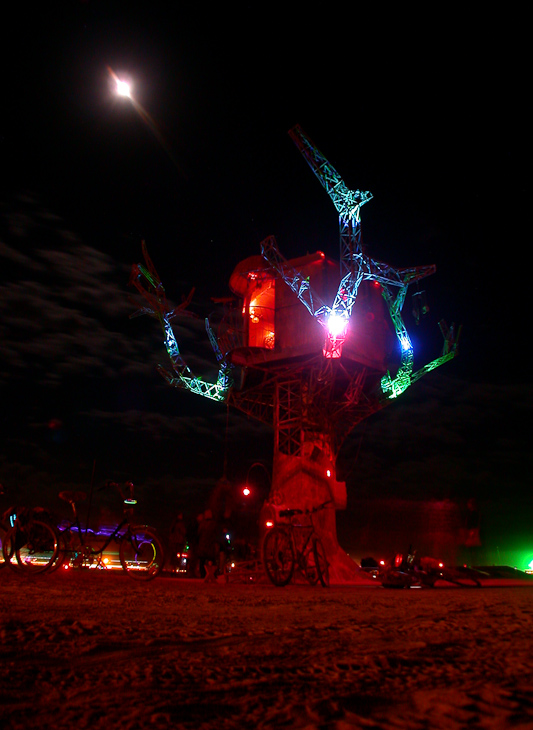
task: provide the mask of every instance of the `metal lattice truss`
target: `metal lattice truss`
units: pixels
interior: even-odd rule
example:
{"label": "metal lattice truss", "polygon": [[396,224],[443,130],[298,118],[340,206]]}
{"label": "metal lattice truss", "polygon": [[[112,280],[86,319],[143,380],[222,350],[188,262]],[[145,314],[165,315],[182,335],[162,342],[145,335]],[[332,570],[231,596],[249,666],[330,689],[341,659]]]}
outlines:
{"label": "metal lattice truss", "polygon": [[350,190],[336,170],[306,135],[300,127],[296,126],[288,132],[314,173],[330,197],[339,215],[340,247],[340,264],[341,278],[337,294],[331,307],[324,307],[313,314],[323,323],[332,312],[349,318],[358,293],[358,289],[362,281],[368,279],[377,281],[384,286],[397,286],[401,287],[435,272],[435,266],[425,266],[406,269],[396,269],[382,262],[376,261],[365,255],[362,246],[360,208],[374,196],[368,191]]}
{"label": "metal lattice truss", "polygon": [[320,355],[314,355],[301,361],[272,369],[267,366],[257,366],[254,371],[256,376],[261,373],[255,384],[241,391],[231,390],[228,399],[229,403],[251,417],[273,426],[276,440],[275,449],[285,454],[300,455],[304,441],[311,441],[322,449],[337,453],[348,434],[361,421],[384,406],[375,398],[369,398],[365,393],[367,370],[363,368],[349,373],[338,360],[334,365]]}
{"label": "metal lattice truss", "polygon": [[[424,366],[414,373],[412,371],[412,359],[411,357],[410,367],[406,357],[406,363],[402,362],[396,376],[392,378],[389,372],[381,379],[381,388],[384,395],[387,399],[392,399],[397,397],[403,393],[410,385],[414,383],[426,374],[455,357],[457,353],[457,347],[461,331],[461,327],[459,327],[456,334],[454,323],[449,328],[445,321],[441,319],[439,326],[444,338],[444,343],[442,355]],[[400,336],[398,328],[396,331],[399,338]]]}
{"label": "metal lattice truss", "polygon": [[395,398],[422,376],[455,356],[457,343],[453,336],[453,326],[445,336],[444,354],[413,374],[413,347],[401,315],[408,285],[434,273],[437,267],[431,265],[397,269],[385,263],[377,261],[365,255],[362,247],[361,234],[360,207],[372,198],[371,192],[350,191],[335,169],[297,125],[289,134],[330,197],[339,215],[341,280],[333,304],[327,305],[311,288],[309,280],[291,266],[279,251],[274,237],[267,238],[261,245],[262,255],[272,268],[285,282],[328,333],[323,355],[333,352],[337,358],[341,353],[343,335],[339,341],[332,340],[328,329],[331,315],[343,318],[346,329],[362,280],[372,280],[381,284],[384,298],[387,304],[399,343],[401,355],[400,368],[393,379],[388,372],[382,381],[382,392],[385,399]]}
{"label": "metal lattice truss", "polygon": [[292,267],[289,263],[280,253],[274,236],[270,236],[261,243],[261,253],[263,257],[274,271],[278,274],[297,296],[308,310],[312,316],[316,318],[322,326],[327,327],[325,315],[330,310],[318,294],[313,291],[310,285],[308,277],[303,276],[303,274]]}
{"label": "metal lattice truss", "polygon": [[207,333],[214,350],[219,366],[218,376],[216,382],[212,383],[207,382],[200,377],[195,377],[181,355],[172,327],[172,320],[180,313],[184,313],[192,297],[193,289],[185,302],[174,309],[170,309],[166,298],[165,290],[146,249],[144,240],[142,244],[143,253],[146,265],[138,264],[133,266],[130,279],[130,285],[135,286],[147,304],[136,312],[131,317],[147,314],[157,319],[163,329],[165,346],[175,375],[159,364],[158,370],[168,383],[175,387],[184,388],[194,393],[216,401],[225,401],[233,383],[230,366],[226,362],[221,353],[218,344],[207,319],[205,320]]}
{"label": "metal lattice truss", "polygon": [[[435,272],[434,265],[397,269],[366,256],[362,248],[360,207],[372,198],[370,192],[350,191],[337,172],[297,126],[289,133],[332,200],[339,215],[341,280],[333,303],[327,304],[312,290],[309,280],[282,256],[273,237],[266,238],[261,245],[261,252],[270,267],[291,289],[313,317],[325,328],[327,335],[322,357],[311,363],[303,363],[297,373],[293,366],[284,371],[255,368],[256,380],[240,391],[233,387],[232,366],[226,359],[227,353],[206,319],[206,330],[219,367],[217,379],[213,383],[193,375],[181,354],[171,323],[178,314],[185,314],[193,293],[177,308],[169,308],[163,285],[142,242],[145,265],[139,264],[133,267],[130,282],[142,296],[144,304],[132,317],[147,314],[157,319],[164,333],[164,342],[174,372],[159,365],[158,369],[169,384],[216,401],[225,401],[254,418],[275,425],[280,440],[279,448],[286,453],[296,453],[302,444],[302,432],[315,433],[318,440],[327,435],[330,444],[339,443],[355,425],[402,393],[422,376],[455,356],[459,333],[443,321],[439,323],[444,339],[443,355],[413,373],[413,347],[401,315],[408,285]],[[342,372],[341,352],[345,334],[332,335],[329,328],[332,314],[340,316],[347,326],[360,285],[363,280],[376,281],[381,285],[400,347],[401,356],[400,365],[394,378],[388,372],[381,380],[381,388],[377,398],[365,393],[365,368],[350,374],[344,371],[343,387],[333,393],[335,377],[325,371],[333,365],[327,358],[337,358],[335,372]]]}
{"label": "metal lattice truss", "polygon": [[374,197],[369,191],[349,190],[336,170],[305,134],[299,126],[295,126],[289,134],[330,197],[339,215],[340,240],[341,244],[341,280],[345,275],[353,273],[354,267],[354,254],[362,253],[361,236],[360,207]]}
{"label": "metal lattice truss", "polygon": [[361,254],[358,255],[360,260],[360,269],[351,290],[346,289],[346,279],[341,280],[335,299],[331,306],[327,305],[316,292],[312,290],[308,278],[292,267],[279,251],[276,241],[274,236],[269,236],[261,244],[261,253],[270,266],[296,294],[300,300],[323,327],[327,330],[329,315],[340,310],[343,316],[349,317],[356,299],[359,284],[364,280],[371,280],[379,283],[384,287],[396,287],[404,290],[407,285],[433,274],[437,269],[433,265],[397,269],[385,263],[376,261]]}

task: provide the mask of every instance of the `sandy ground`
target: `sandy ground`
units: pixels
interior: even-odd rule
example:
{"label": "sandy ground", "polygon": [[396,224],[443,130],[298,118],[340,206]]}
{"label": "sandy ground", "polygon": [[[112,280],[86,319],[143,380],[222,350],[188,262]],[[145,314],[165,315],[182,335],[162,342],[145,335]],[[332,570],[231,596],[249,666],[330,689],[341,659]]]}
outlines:
{"label": "sandy ground", "polygon": [[139,584],[119,572],[65,572],[26,581],[5,569],[0,572],[1,598],[0,646],[2,670],[0,726],[14,730],[36,728],[108,728],[134,730],[142,728],[334,728],[533,728],[532,664],[533,586],[488,586],[468,589],[452,587],[396,591],[375,587],[335,586],[328,589],[300,585],[278,588],[268,585],[206,584],[200,581],[164,577],[147,584]]}

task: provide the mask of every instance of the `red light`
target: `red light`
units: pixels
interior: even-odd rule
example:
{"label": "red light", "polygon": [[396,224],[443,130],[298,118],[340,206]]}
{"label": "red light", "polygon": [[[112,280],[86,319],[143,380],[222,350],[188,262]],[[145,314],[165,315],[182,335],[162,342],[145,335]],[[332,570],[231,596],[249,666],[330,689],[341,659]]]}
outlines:
{"label": "red light", "polygon": [[271,521],[266,521],[265,526],[268,528],[272,528],[274,525],[275,524]]}
{"label": "red light", "polygon": [[248,496],[251,494],[251,491],[249,487],[245,486],[242,491],[243,495],[247,497]]}

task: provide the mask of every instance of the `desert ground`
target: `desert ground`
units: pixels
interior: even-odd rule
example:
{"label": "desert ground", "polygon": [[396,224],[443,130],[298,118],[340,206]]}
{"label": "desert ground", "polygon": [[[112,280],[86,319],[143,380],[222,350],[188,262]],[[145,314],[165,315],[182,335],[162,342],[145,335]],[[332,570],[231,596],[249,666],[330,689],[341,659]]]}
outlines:
{"label": "desert ground", "polygon": [[0,649],[3,673],[0,726],[15,730],[44,728],[140,730],[146,728],[306,728],[345,730],[349,728],[533,728],[533,584],[509,581],[489,581],[480,588],[441,586],[434,589],[387,590],[374,584],[322,587],[294,584],[280,589],[266,583],[238,584],[164,576],[147,583],[138,583],[119,571],[63,571],[26,580],[4,568],[0,573],[1,597]]}

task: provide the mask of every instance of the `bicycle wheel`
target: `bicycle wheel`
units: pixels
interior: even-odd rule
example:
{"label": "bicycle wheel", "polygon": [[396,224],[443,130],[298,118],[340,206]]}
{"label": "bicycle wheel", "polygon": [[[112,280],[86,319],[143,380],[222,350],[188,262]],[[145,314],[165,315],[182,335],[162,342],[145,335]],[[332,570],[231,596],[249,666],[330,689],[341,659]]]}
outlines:
{"label": "bicycle wheel", "polygon": [[50,572],[53,572],[64,566],[68,567],[72,556],[73,552],[69,544],[69,540],[66,532],[59,532],[59,540],[57,557],[50,567]]}
{"label": "bicycle wheel", "polygon": [[317,574],[318,579],[323,587],[329,587],[329,565],[324,547],[322,542],[317,536],[313,541],[312,547]]}
{"label": "bicycle wheel", "polygon": [[[43,573],[49,569],[57,558],[59,547],[59,536],[54,527],[47,522],[33,519],[23,526],[16,523],[14,527],[6,536],[6,545],[9,549],[9,565],[14,569],[27,575]],[[13,558],[13,552],[16,557],[16,562]],[[12,544],[7,546],[8,541]]]}
{"label": "bicycle wheel", "polygon": [[156,577],[162,571],[164,564],[164,550],[161,542],[154,529],[144,526],[134,526],[129,529],[122,539],[120,545],[119,556],[122,567],[131,577],[137,580],[150,580]]}
{"label": "bicycle wheel", "polygon": [[13,528],[11,527],[6,529],[2,536],[2,565],[9,565],[13,557],[14,559],[14,545]]}
{"label": "bicycle wheel", "polygon": [[6,563],[3,553],[3,548],[5,540],[6,535],[8,531],[8,529],[4,524],[0,523],[0,569],[4,567]]}
{"label": "bicycle wheel", "polygon": [[295,558],[293,546],[290,536],[287,531],[279,527],[273,527],[266,534],[263,543],[263,562],[265,570],[271,582],[275,585],[281,587],[287,585],[290,581],[293,575],[295,567]]}

